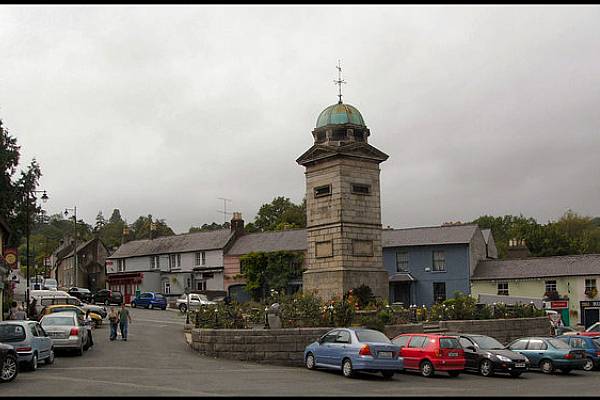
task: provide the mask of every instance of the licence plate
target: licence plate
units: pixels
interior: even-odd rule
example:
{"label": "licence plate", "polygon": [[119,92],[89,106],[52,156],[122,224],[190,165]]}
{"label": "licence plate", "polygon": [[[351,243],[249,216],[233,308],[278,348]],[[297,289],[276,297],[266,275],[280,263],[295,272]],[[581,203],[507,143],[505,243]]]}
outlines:
{"label": "licence plate", "polygon": [[524,363],[515,363],[515,367],[518,368],[523,368],[527,365]]}
{"label": "licence plate", "polygon": [[457,357],[458,355],[458,353],[456,352],[452,352],[448,353],[448,356],[451,357]]}
{"label": "licence plate", "polygon": [[381,351],[378,353],[378,357],[380,358],[384,358],[391,359],[392,357],[392,352],[386,351]]}

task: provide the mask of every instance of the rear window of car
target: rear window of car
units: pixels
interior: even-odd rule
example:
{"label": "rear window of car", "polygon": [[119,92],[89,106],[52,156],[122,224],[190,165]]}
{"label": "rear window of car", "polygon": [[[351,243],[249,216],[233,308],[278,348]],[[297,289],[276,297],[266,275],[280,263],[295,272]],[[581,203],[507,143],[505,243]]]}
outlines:
{"label": "rear window of car", "polygon": [[22,341],[26,339],[26,334],[24,329],[21,325],[9,324],[0,325],[0,342],[15,342]]}
{"label": "rear window of car", "polygon": [[41,322],[42,327],[49,326],[71,326],[75,324],[74,318],[70,317],[44,317]]}
{"label": "rear window of car", "polygon": [[570,349],[571,347],[569,345],[562,341],[558,339],[548,339],[548,341],[551,345],[557,349]]}
{"label": "rear window of car", "polygon": [[440,338],[439,340],[440,344],[440,348],[444,348],[459,349],[461,348],[461,346],[456,338]]}
{"label": "rear window of car", "polygon": [[356,333],[357,337],[360,342],[372,342],[387,343],[391,343],[390,339],[382,333],[378,331],[372,330],[357,330]]}

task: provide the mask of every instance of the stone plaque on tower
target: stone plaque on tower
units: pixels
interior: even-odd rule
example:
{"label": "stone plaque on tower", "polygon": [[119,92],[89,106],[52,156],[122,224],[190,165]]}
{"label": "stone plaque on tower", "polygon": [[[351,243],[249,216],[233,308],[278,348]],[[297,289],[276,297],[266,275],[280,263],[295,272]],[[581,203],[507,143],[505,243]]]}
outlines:
{"label": "stone plaque on tower", "polygon": [[[315,128],[312,132],[315,144],[295,161],[305,167],[308,247],[307,268],[303,277],[303,290],[314,293],[326,300],[334,296],[341,296],[349,290],[363,284],[368,285],[376,296],[387,298],[389,293],[388,274],[383,266],[379,166],[389,156],[367,143],[370,132],[358,110],[354,107],[341,101],[341,89],[338,103],[328,107],[319,115]],[[341,76],[335,83],[342,84]]]}

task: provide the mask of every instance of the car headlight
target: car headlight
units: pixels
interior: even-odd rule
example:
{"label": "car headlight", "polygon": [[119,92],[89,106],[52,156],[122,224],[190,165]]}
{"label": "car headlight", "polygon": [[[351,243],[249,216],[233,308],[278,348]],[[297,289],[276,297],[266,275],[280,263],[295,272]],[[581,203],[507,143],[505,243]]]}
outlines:
{"label": "car headlight", "polygon": [[501,355],[497,355],[496,357],[501,361],[506,362],[511,362],[513,361],[509,358],[505,356]]}
{"label": "car headlight", "polygon": [[521,354],[521,355],[525,360],[526,363],[529,363],[530,362],[528,358],[524,355]]}

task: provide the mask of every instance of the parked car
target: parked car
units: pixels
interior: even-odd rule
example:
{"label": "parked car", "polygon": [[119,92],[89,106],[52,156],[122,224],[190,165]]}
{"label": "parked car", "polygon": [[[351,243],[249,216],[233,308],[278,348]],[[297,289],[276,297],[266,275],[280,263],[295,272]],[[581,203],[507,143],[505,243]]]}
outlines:
{"label": "parked car", "polygon": [[563,373],[567,374],[574,369],[583,369],[586,362],[585,353],[583,350],[574,350],[562,340],[551,337],[527,337],[514,340],[506,347],[529,358],[530,364],[530,368],[539,368],[543,372],[548,374],[553,372],[556,368]]}
{"label": "parked car", "polygon": [[106,318],[108,313],[105,307],[104,306],[100,306],[93,304],[83,304],[83,303],[78,306],[82,308],[82,309],[86,311],[89,310],[91,314],[92,313],[98,314],[102,319]]}
{"label": "parked car", "polygon": [[584,371],[589,371],[600,368],[600,338],[587,336],[575,335],[577,336],[565,335],[557,338],[568,344],[571,348],[584,350],[586,353],[586,363],[583,367]]}
{"label": "parked car", "polygon": [[378,331],[367,329],[341,328],[329,331],[316,341],[308,345],[304,351],[305,366],[311,370],[320,367],[341,370],[345,377],[353,377],[356,371],[373,372],[381,372],[385,378],[391,378],[395,372],[403,369],[403,359],[399,355],[399,347],[393,344],[388,337]]}
{"label": "parked car", "polygon": [[72,287],[66,292],[70,295],[78,298],[82,301],[88,303],[92,302],[92,295],[89,289],[86,288]]}
{"label": "parked car", "polygon": [[41,319],[40,323],[51,339],[55,349],[70,349],[75,350],[78,355],[82,355],[84,351],[88,349],[89,343],[88,330],[83,323],[73,311],[64,311],[46,315]]}
{"label": "parked car", "polygon": [[464,350],[465,360],[465,369],[478,371],[483,376],[491,376],[495,373],[508,373],[513,377],[518,377],[524,372],[528,370],[529,360],[521,354],[511,351],[495,339],[489,336],[469,334],[457,334],[460,344]]}
{"label": "parked car", "polygon": [[121,305],[123,301],[123,297],[121,291],[115,291],[107,289],[101,289],[94,293],[92,299],[92,303],[101,303],[107,305],[107,306],[113,304]]}
{"label": "parked car", "polygon": [[57,290],[58,286],[58,283],[56,279],[50,278],[45,278],[43,282],[42,289],[45,290]]}
{"label": "parked car", "polygon": [[167,306],[167,300],[162,294],[153,292],[145,292],[140,294],[140,296],[132,300],[131,305],[134,308],[139,306],[140,307],[153,309],[154,308],[160,308],[163,310],[165,310]]}
{"label": "parked car", "polygon": [[578,332],[578,335],[585,336],[589,336],[593,337],[596,336],[600,336],[600,322],[597,322],[590,326],[582,332]]}
{"label": "parked car", "polygon": [[17,320],[15,321],[6,321],[0,322],[0,342],[10,345],[15,349],[17,356],[18,363],[26,365],[27,369],[34,371],[38,368],[38,361],[44,361],[46,365],[54,363],[54,350],[52,342],[40,324],[36,321],[23,321]]}
{"label": "parked car", "polygon": [[394,338],[392,342],[401,347],[400,354],[404,359],[404,368],[410,370],[419,370],[424,377],[432,377],[436,371],[443,371],[448,373],[452,377],[456,377],[464,370],[465,364],[464,352],[457,338],[449,335],[418,333],[420,334],[402,334]]}
{"label": "parked car", "polygon": [[[44,307],[39,315],[42,317],[49,314],[66,311],[75,312],[78,318],[79,319],[83,320],[86,314],[86,311],[80,307],[75,305],[65,304],[60,305],[52,305]],[[96,326],[100,326],[102,323],[102,317],[94,312],[90,311],[90,317]]]}
{"label": "parked car", "polygon": [[6,344],[0,343],[0,364],[1,368],[0,373],[0,382],[9,382],[15,379],[18,374],[18,367],[17,356],[16,352],[12,346]]}
{"label": "parked car", "polygon": [[197,308],[204,305],[214,305],[218,303],[208,300],[207,295],[201,294],[192,293],[188,295],[184,294],[177,299],[176,304],[177,308],[183,313],[187,312],[188,299],[189,295],[189,303],[190,309]]}

